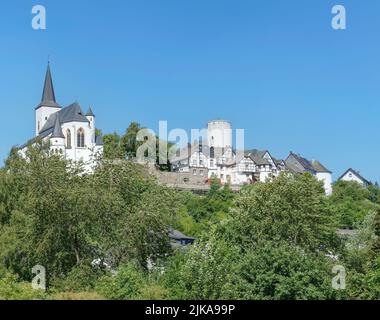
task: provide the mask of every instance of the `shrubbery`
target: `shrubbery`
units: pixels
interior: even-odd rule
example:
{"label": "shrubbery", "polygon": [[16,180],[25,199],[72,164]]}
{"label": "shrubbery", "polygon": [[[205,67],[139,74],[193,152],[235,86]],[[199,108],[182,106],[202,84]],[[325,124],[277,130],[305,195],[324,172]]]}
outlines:
{"label": "shrubbery", "polygon": [[[326,197],[321,183],[310,175],[282,175],[272,182],[247,186],[238,194],[234,194],[228,186],[222,188],[214,180],[210,192],[203,196],[173,190],[158,184],[138,165],[125,161],[101,160],[94,174],[87,175],[80,166],[73,166],[57,157],[45,155],[42,142],[28,151],[28,159],[23,159],[13,152],[0,172],[0,299],[90,299],[311,299],[380,299],[380,231],[379,190],[374,185],[367,189],[352,183],[336,183],[332,197]],[[196,244],[172,251],[168,236],[169,226],[197,238]],[[339,292],[331,288],[332,265],[343,264],[347,270],[347,290]],[[37,264],[45,266],[47,271],[47,292],[31,289],[32,267]],[[358,234],[348,239],[339,238],[337,229],[341,227],[355,228]],[[154,268],[148,268],[147,260],[153,262]]]}

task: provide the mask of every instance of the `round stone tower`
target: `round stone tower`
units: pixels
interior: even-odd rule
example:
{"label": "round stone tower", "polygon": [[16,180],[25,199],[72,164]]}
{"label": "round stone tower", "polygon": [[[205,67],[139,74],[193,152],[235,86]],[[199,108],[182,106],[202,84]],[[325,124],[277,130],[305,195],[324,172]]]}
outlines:
{"label": "round stone tower", "polygon": [[213,120],[208,123],[208,140],[210,147],[219,148],[227,148],[232,147],[232,127],[230,122],[229,121],[221,120]]}

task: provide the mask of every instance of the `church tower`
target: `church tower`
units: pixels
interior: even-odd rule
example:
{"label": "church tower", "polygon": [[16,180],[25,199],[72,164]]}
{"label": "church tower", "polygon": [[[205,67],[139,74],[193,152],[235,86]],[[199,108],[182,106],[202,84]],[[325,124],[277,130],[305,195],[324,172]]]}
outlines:
{"label": "church tower", "polygon": [[96,137],[95,116],[90,106],[89,108],[85,116],[86,116],[87,120],[89,121],[89,125],[91,133],[91,143],[95,143]]}
{"label": "church tower", "polygon": [[58,114],[57,113],[55,120],[55,122],[53,132],[51,136],[50,137],[50,149],[53,153],[65,156],[65,137],[62,131],[61,125],[60,123]]}
{"label": "church tower", "polygon": [[56,101],[51,73],[50,66],[50,62],[47,68],[41,103],[36,107],[35,112],[35,133],[37,137],[51,114],[58,112],[62,108]]}

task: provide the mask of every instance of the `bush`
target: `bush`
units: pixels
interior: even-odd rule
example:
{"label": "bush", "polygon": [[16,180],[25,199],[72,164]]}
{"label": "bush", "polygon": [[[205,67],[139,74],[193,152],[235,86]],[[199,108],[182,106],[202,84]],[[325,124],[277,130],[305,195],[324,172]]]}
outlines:
{"label": "bush", "polygon": [[9,273],[7,273],[0,278],[0,300],[42,300],[46,298],[45,292],[41,290],[36,290],[32,288],[31,283],[25,282],[19,282],[17,276]]}
{"label": "bush", "polygon": [[129,263],[121,267],[120,267],[115,275],[110,274],[105,276],[100,279],[96,286],[96,292],[102,295],[108,299],[119,300],[135,300],[141,298],[142,288],[145,284],[145,280],[144,275],[141,269],[134,263]]}

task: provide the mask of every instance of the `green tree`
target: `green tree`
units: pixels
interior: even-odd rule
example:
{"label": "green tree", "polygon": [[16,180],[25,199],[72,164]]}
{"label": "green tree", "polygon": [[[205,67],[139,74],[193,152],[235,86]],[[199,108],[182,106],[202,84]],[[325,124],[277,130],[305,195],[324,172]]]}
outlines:
{"label": "green tree", "polygon": [[122,145],[120,136],[119,136],[116,132],[111,134],[107,134],[103,136],[104,148],[104,158],[109,159],[124,159],[125,157],[125,153]]}
{"label": "green tree", "polygon": [[377,209],[378,205],[373,202],[377,196],[376,196],[374,187],[366,188],[356,182],[346,181],[337,181],[333,187],[333,193],[329,200],[334,215],[341,228],[354,228],[354,225],[363,221],[364,217],[370,212]]}
{"label": "green tree", "polygon": [[236,270],[233,274],[232,279],[224,291],[226,298],[233,299],[268,300],[266,299],[286,300],[329,299],[333,297],[334,293],[331,287],[331,276],[332,264],[325,257],[305,253],[302,249],[286,242],[270,242],[259,243],[257,247],[243,255],[237,263]]}
{"label": "green tree", "polygon": [[335,250],[339,243],[336,233],[336,227],[333,222],[322,184],[309,174],[299,175],[289,175],[283,174],[273,181],[263,184],[257,184],[245,187],[235,201],[236,208],[232,210],[233,219],[230,220],[230,227],[221,229],[224,236],[244,247],[250,247],[255,246],[257,242],[265,240],[284,241],[312,252]]}
{"label": "green tree", "polygon": [[135,122],[132,122],[126,130],[125,134],[121,137],[121,145],[127,159],[132,159],[136,157],[136,153],[138,148],[143,142],[138,142],[137,140],[137,136],[138,132],[142,129],[139,123]]}

